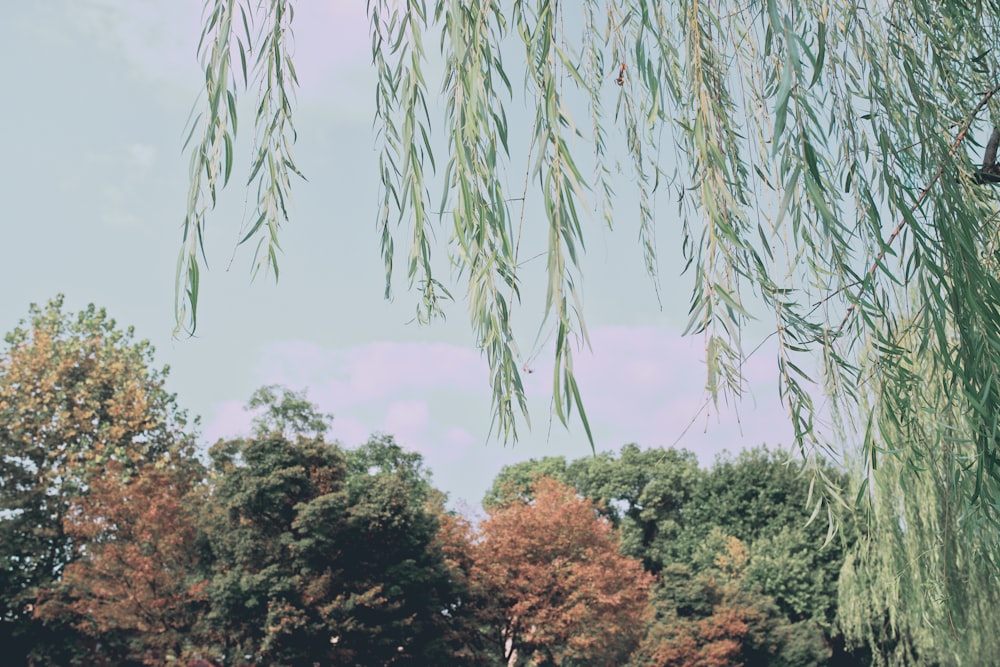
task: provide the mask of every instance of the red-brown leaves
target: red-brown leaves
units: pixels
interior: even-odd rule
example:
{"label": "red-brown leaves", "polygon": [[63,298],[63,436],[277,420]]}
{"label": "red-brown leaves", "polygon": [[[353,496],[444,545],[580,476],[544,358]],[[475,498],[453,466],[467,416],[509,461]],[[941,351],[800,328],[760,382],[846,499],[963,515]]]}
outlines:
{"label": "red-brown leaves", "polygon": [[68,592],[69,604],[51,601],[42,605],[39,611],[40,617],[68,612],[76,617],[81,630],[96,637],[108,632],[122,630],[139,633],[146,648],[144,657],[161,662],[167,654],[178,654],[197,618],[197,608],[205,583],[195,577],[197,561],[195,549],[196,523],[183,502],[193,486],[191,478],[183,470],[147,467],[129,481],[123,482],[116,465],[112,464],[108,475],[94,480],[85,498],[74,501],[64,522],[67,535],[84,546],[78,558],[65,567],[60,588]]}
{"label": "red-brown leaves", "polygon": [[547,659],[558,663],[568,659],[594,665],[621,665],[639,640],[648,610],[647,593],[652,581],[639,562],[620,555],[610,524],[599,516],[592,502],[577,497],[573,489],[548,478],[541,478],[534,487],[534,499],[529,503],[516,503],[493,511],[482,525],[480,539],[473,547],[474,561],[473,578],[501,609],[503,627],[499,629],[505,660],[517,651],[521,659]]}

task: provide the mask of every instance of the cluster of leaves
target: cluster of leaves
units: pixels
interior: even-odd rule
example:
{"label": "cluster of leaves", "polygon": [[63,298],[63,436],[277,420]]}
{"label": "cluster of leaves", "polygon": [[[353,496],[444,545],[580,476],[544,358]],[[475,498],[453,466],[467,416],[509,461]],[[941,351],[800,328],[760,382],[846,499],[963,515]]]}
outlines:
{"label": "cluster of leaves", "polygon": [[[782,450],[753,449],[732,458],[720,458],[710,470],[700,469],[692,452],[673,450],[643,450],[627,444],[618,455],[608,453],[571,461],[556,456],[509,466],[500,473],[483,503],[487,507],[502,507],[531,500],[538,494],[539,481],[555,477],[596,503],[600,512],[617,530],[621,551],[641,562],[656,579],[651,598],[654,611],[639,649],[632,655],[632,665],[681,665],[778,664],[801,665],[858,664],[859,655],[847,653],[837,619],[838,577],[847,549],[856,537],[850,524],[825,546],[827,527],[823,522],[809,522],[808,503],[811,482],[802,465]],[[827,474],[844,482],[844,476],[830,469]]]}
{"label": "cluster of leaves", "polygon": [[105,312],[92,306],[74,317],[64,313],[60,296],[43,307],[32,305],[29,317],[5,337],[6,346],[0,355],[0,597],[0,644],[9,648],[9,657],[35,652],[67,665],[70,656],[58,653],[67,643],[61,639],[76,632],[60,619],[36,620],[37,594],[58,580],[77,551],[73,520],[90,509],[73,502],[92,487],[102,494],[102,479],[126,479],[145,467],[167,465],[178,457],[189,456],[192,440],[186,429],[186,417],[163,386],[168,371],[153,368],[153,350],[146,341],[136,342],[132,329],[121,330]]}
{"label": "cluster of leaves", "polygon": [[[444,253],[464,280],[473,330],[488,361],[498,431],[509,438],[525,405],[514,313],[521,302],[520,241],[525,217],[538,216],[547,260],[542,334],[553,325],[553,409],[564,423],[575,408],[590,434],[573,368],[573,344],[587,341],[579,289],[592,189],[605,222],[611,223],[615,163],[632,178],[642,256],[656,276],[657,199],[676,198],[677,240],[692,282],[687,332],[705,335],[706,390],[713,399],[742,389],[747,323],[762,317],[776,340],[779,387],[798,443],[808,454],[811,446],[834,446],[820,427],[832,415],[837,439],[856,437],[863,452],[857,499],[870,501],[876,533],[853,572],[854,634],[901,657],[960,655],[936,649],[942,638],[911,630],[984,618],[968,594],[985,580],[995,586],[996,513],[1000,495],[1000,327],[995,142],[980,161],[980,140],[1000,124],[1000,52],[995,47],[998,1],[866,3],[849,0],[753,0],[735,9],[723,1],[582,0],[579,13],[549,0],[369,0],[383,203],[378,212],[387,277],[391,275],[396,237],[409,238],[407,278],[422,294],[421,317],[436,315],[449,292],[432,259]],[[289,186],[292,70],[288,39],[295,0],[208,0],[202,44],[207,109],[193,124],[203,139],[192,146],[192,187],[177,283],[178,323],[194,328],[198,288],[198,243],[210,204],[232,168],[237,82],[227,60],[238,48],[245,87],[247,53],[255,53],[261,93],[251,180],[258,180],[260,216],[243,240],[257,239],[271,267]],[[682,538],[702,505],[669,499],[659,505],[638,471],[607,483],[636,485],[612,497],[604,512],[622,530],[625,549],[656,573],[694,552]],[[792,572],[804,582],[819,571],[823,582],[773,595],[788,618],[829,618],[835,557],[815,568],[789,565],[785,554],[799,554],[808,530],[744,537],[747,520],[733,514],[724,530],[748,543],[751,572],[770,586]],[[808,455],[820,497],[849,507],[836,474]],[[433,119],[426,104],[433,43],[440,51],[443,117]],[[521,136],[506,112],[522,103],[528,106],[532,129]],[[908,473],[892,464],[875,473],[882,452],[904,452]],[[605,480],[569,479],[586,496],[606,497],[585,486]],[[974,503],[987,523],[966,516],[959,502]],[[821,387],[827,392],[829,410],[813,403]],[[970,534],[987,548],[963,551]],[[433,139],[442,124],[447,145]]]}
{"label": "cluster of leaves", "polygon": [[770,596],[764,595],[748,573],[748,567],[751,557],[746,544],[716,528],[702,551],[705,556],[714,554],[710,561],[697,567],[680,563],[671,563],[661,572],[662,584],[657,590],[653,602],[656,614],[641,645],[632,658],[631,664],[637,666],[655,666],[726,667],[732,665],[832,665],[832,651],[819,626],[809,621],[792,623]]}
{"label": "cluster of leaves", "polygon": [[[320,439],[301,437],[292,442],[274,431],[249,440],[219,443],[211,450],[216,481],[203,519],[206,553],[203,564],[211,574],[205,591],[209,604],[205,629],[211,656],[246,656],[247,661],[297,665],[307,657],[324,664],[426,664],[447,660],[455,616],[447,613],[459,602],[459,591],[454,585],[438,544],[438,515],[441,510],[426,477],[391,439],[374,439],[359,450],[346,452]],[[384,462],[380,467],[366,465],[371,459]]]}
{"label": "cluster of leaves", "polygon": [[[899,398],[929,403],[918,419],[894,426],[893,403],[878,401],[872,409],[888,428],[873,436],[868,455],[877,457],[878,475],[865,474],[863,462],[854,460],[856,482],[866,507],[869,530],[848,554],[841,576],[839,616],[849,641],[872,649],[873,663],[881,667],[920,664],[955,665],[974,664],[1000,652],[1000,622],[992,611],[1000,604],[1000,541],[995,518],[969,511],[966,500],[979,486],[977,434],[966,429],[942,429],[942,423],[959,423],[952,413],[965,409],[951,382],[928,373],[931,357],[925,349],[908,356],[913,373],[925,379],[927,386]],[[906,440],[919,455],[905,461],[891,453],[891,442]]]}
{"label": "cluster of leaves", "polygon": [[652,584],[652,576],[643,571],[640,561],[621,555],[609,520],[597,518],[596,506],[590,500],[579,498],[574,489],[551,478],[541,478],[534,486],[531,500],[493,509],[480,528],[480,539],[474,546],[473,580],[489,599],[496,601],[503,618],[494,639],[508,664],[622,665],[637,646],[648,609],[647,593]]}

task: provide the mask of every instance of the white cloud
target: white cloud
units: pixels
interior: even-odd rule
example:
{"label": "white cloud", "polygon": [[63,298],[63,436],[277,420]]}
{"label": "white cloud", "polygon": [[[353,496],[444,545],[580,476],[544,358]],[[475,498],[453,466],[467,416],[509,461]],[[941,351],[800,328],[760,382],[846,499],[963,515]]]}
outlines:
{"label": "white cloud", "polygon": [[466,447],[472,444],[474,440],[473,436],[466,430],[460,427],[454,426],[446,430],[445,437],[445,442],[450,447]]}
{"label": "white cloud", "polygon": [[[195,94],[199,89],[198,41],[202,28],[203,0],[71,0],[64,3],[64,11],[72,25],[107,51],[118,54],[129,62],[137,76]],[[308,2],[296,4],[289,45],[300,84],[296,97],[304,101],[315,99],[335,102],[339,110],[366,120],[370,119],[370,89],[358,90],[358,85],[367,81],[363,74],[370,70],[370,43],[368,19],[365,2],[338,0],[334,2]],[[234,48],[234,75],[240,65]],[[252,67],[255,56],[248,57],[248,67]],[[251,36],[255,36],[255,28],[251,25]]]}
{"label": "white cloud", "polygon": [[395,435],[398,440],[405,443],[412,443],[416,446],[425,444],[427,431],[429,426],[429,406],[425,400],[403,400],[391,403],[385,410],[385,418],[378,430],[382,432]]}
{"label": "white cloud", "polygon": [[[535,372],[525,378],[535,430],[520,429],[521,440],[514,448],[485,440],[491,421],[486,364],[475,349],[450,344],[374,342],[347,348],[326,348],[311,342],[289,341],[270,345],[263,352],[258,371],[259,384],[280,383],[294,389],[308,388],[308,398],[335,416],[330,435],[349,445],[362,443],[373,432],[393,434],[401,444],[423,454],[439,485],[460,497],[476,502],[502,465],[546,455],[584,456],[589,452],[582,429],[576,424],[568,435],[557,423],[549,432],[548,415],[551,369],[539,358]],[[787,418],[778,400],[775,370],[765,348],[743,366],[751,391],[737,406],[706,404],[702,341],[683,337],[668,329],[654,327],[598,328],[590,333],[594,352],[576,352],[577,374],[598,450],[615,449],[632,441],[644,446],[681,446],[695,451],[706,464],[723,449],[735,450],[765,442],[773,445],[791,440]],[[220,407],[206,430],[212,434],[245,427],[249,419],[236,416],[229,401]]]}
{"label": "white cloud", "polygon": [[203,437],[209,443],[213,443],[220,439],[225,439],[249,435],[252,416],[244,409],[245,403],[237,400],[228,400],[216,405],[213,414],[205,426]]}

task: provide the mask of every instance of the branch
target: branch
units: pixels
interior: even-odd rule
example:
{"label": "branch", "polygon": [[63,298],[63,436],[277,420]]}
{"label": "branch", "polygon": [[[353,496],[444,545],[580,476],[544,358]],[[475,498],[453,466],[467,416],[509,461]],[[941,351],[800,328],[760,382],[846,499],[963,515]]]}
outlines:
{"label": "branch", "polygon": [[[1000,85],[985,92],[976,107],[966,120],[953,142],[948,154],[952,158],[967,134],[976,116],[995,94],[1000,90]],[[904,216],[893,230],[883,248],[868,270],[866,275],[865,280],[872,278],[876,272],[879,265],[884,258],[888,249],[906,226],[906,216]],[[919,207],[943,174],[946,165],[942,164],[937,170],[933,178],[922,190],[914,203],[909,209],[911,213]],[[995,170],[994,164],[997,150],[1000,145],[1000,128],[995,128],[986,149],[986,159],[990,160],[991,165],[990,170]],[[835,337],[839,336],[850,317],[856,308],[857,300],[848,307],[842,321],[836,331]],[[865,289],[863,285],[855,297],[859,300]],[[1000,182],[1000,175],[993,176]],[[987,168],[984,160],[984,173]]]}
{"label": "branch", "polygon": [[997,170],[996,159],[997,151],[1000,144],[1000,127],[995,126],[992,133],[985,150],[982,168],[983,172],[991,171],[995,172]]}
{"label": "branch", "polygon": [[992,133],[985,150],[983,163],[980,171],[976,175],[976,183],[1000,183],[1000,166],[996,162],[997,151],[1000,144],[1000,127],[995,126]]}

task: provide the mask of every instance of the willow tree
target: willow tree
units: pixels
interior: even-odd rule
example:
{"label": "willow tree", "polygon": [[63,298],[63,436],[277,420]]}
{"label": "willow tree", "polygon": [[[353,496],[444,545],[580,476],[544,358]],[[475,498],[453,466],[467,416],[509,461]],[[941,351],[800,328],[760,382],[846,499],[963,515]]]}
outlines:
{"label": "willow tree", "polygon": [[[716,400],[742,390],[743,334],[754,319],[764,321],[776,340],[782,398],[803,451],[825,443],[818,395],[828,390],[833,415],[854,415],[871,383],[861,370],[878,354],[879,391],[894,404],[890,419],[904,424],[915,417],[916,403],[895,395],[899,386],[922,388],[903,357],[902,322],[925,333],[915,344],[931,351],[930,373],[950,376],[965,410],[955,414],[975,436],[976,498],[989,506],[996,496],[1000,403],[1000,279],[990,265],[997,233],[994,153],[982,145],[1000,118],[996,1],[861,3],[851,0],[751,0],[747,3],[631,0],[368,0],[383,200],[377,214],[388,285],[400,242],[409,286],[420,295],[418,311],[424,320],[440,314],[456,285],[462,285],[474,335],[489,364],[496,427],[503,438],[515,437],[520,414],[527,418],[521,354],[512,325],[524,285],[520,238],[525,229],[547,228],[544,331],[552,331],[554,413],[565,423],[575,409],[589,433],[572,359],[588,338],[578,288],[587,235],[615,220],[615,202],[637,202],[638,252],[657,282],[657,232],[680,235],[691,292],[688,333],[704,336],[708,392]],[[191,183],[177,274],[177,326],[194,330],[206,220],[233,168],[239,93],[258,90],[248,183],[257,193],[257,210],[241,241],[256,246],[254,270],[278,274],[278,242],[297,168],[294,161],[293,0],[207,0],[200,52],[205,75],[204,106],[190,127]],[[517,133],[507,110],[528,105],[531,130]],[[881,426],[872,412],[861,428],[877,433]],[[427,77],[442,62],[439,82]]]}
{"label": "willow tree", "polygon": [[[995,518],[969,508],[968,498],[977,491],[977,439],[962,426],[966,400],[955,390],[956,379],[930,368],[935,362],[931,348],[907,355],[907,360],[919,381],[898,389],[903,398],[918,408],[915,418],[902,424],[895,419],[896,405],[888,400],[872,405],[876,414],[881,413],[884,427],[872,443],[876,451],[907,443],[908,457],[886,456],[878,458],[878,475],[866,473],[864,464],[854,457],[855,478],[861,482],[869,526],[845,558],[839,581],[838,623],[850,643],[870,648],[875,666],[934,665],[951,666],[979,664],[1000,653],[1000,622],[995,611],[1000,602],[1000,545]],[[917,348],[916,333],[909,333],[904,342]]]}

